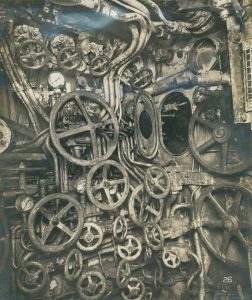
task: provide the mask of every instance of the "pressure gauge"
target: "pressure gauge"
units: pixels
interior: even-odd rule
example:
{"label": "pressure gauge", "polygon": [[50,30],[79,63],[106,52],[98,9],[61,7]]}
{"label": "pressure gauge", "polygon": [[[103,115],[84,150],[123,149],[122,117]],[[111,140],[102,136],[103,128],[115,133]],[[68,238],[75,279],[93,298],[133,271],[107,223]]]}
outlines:
{"label": "pressure gauge", "polygon": [[52,72],[51,72],[48,77],[48,84],[49,84],[51,88],[56,89],[62,88],[65,84],[65,79],[64,75],[60,72],[56,71]]}
{"label": "pressure gauge", "polygon": [[12,135],[12,133],[10,129],[6,123],[1,119],[0,120],[0,154],[1,154],[7,150],[11,143]]}

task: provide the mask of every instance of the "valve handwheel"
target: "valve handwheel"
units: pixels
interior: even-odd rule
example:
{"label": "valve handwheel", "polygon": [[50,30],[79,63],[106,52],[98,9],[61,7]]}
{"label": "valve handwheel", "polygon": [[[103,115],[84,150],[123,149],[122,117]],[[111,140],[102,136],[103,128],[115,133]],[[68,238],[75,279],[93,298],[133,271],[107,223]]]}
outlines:
{"label": "valve handwheel", "polygon": [[145,177],[145,186],[146,190],[151,197],[158,199],[166,197],[169,193],[170,189],[170,181],[169,176],[165,170],[162,167],[158,166],[152,166],[147,169]]}
{"label": "valve handwheel", "polygon": [[169,250],[166,250],[164,249],[162,257],[162,259],[166,267],[173,269],[179,267],[180,263],[180,259],[178,255],[174,252]]}
{"label": "valve handwheel", "polygon": [[252,138],[249,124],[233,124],[232,113],[227,102],[226,104],[227,99],[221,99],[220,101],[213,100],[200,104],[192,116],[189,126],[189,143],[193,154],[197,161],[210,171],[221,174],[234,174],[248,168],[252,163]]}
{"label": "valve handwheel", "polygon": [[196,217],[200,225],[198,229],[201,237],[206,246],[216,257],[225,262],[237,267],[246,267],[247,263],[248,238],[251,237],[252,229],[252,223],[251,219],[252,209],[252,195],[251,191],[244,187],[233,183],[225,183],[221,184],[216,184],[203,190],[201,195],[197,202],[196,209]]}
{"label": "valve handwheel", "polygon": [[[114,113],[105,102],[96,95],[95,94],[81,91],[71,92],[63,96],[53,107],[50,118],[50,131],[52,142],[60,154],[72,163],[82,166],[88,166],[93,165],[109,157],[114,151],[117,145],[119,130],[118,122]],[[65,111],[69,111],[70,107],[75,112],[70,117],[71,121],[68,125],[64,125],[64,119]],[[98,138],[106,138],[106,149],[100,149],[98,141]]]}
{"label": "valve handwheel", "polygon": [[138,70],[135,74],[133,74],[131,82],[132,87],[137,90],[141,90],[145,88],[146,87],[151,84],[153,76],[152,70],[143,68],[143,69]]}
{"label": "valve handwheel", "polygon": [[29,261],[31,262],[27,262],[21,266],[19,268],[17,272],[17,284],[19,289],[23,292],[27,294],[35,294],[41,291],[45,288],[48,281],[48,274],[45,268],[42,264],[39,263],[34,261]]}
{"label": "valve handwheel", "polygon": [[69,46],[62,49],[57,56],[58,66],[65,70],[73,70],[77,69],[80,65],[82,61],[82,56],[81,49],[73,46]]}
{"label": "valve handwheel", "polygon": [[91,202],[96,206],[104,210],[112,210],[118,208],[125,201],[129,191],[129,180],[128,175],[124,167],[117,162],[112,160],[107,160],[99,163],[92,167],[88,174],[87,179],[87,193]]}
{"label": "valve handwheel", "polygon": [[144,228],[144,234],[145,240],[147,244],[151,249],[156,251],[161,249],[163,247],[164,243],[164,238],[162,230],[159,225],[154,223],[155,224],[147,224]]}
{"label": "valve handwheel", "polygon": [[146,225],[148,223],[155,223],[159,222],[162,216],[163,212],[164,204],[164,200],[162,199],[157,200],[152,197],[145,192],[143,186],[139,184],[134,190],[129,201],[129,213],[132,220],[135,224],[142,227]]}
{"label": "valve handwheel", "polygon": [[102,298],[106,290],[106,281],[104,277],[100,272],[92,271],[88,271],[81,275],[77,282],[77,288],[78,292],[82,299],[87,300],[98,300]]}
{"label": "valve handwheel", "polygon": [[23,42],[22,42],[19,47],[18,46],[17,53],[18,59],[22,67],[26,69],[35,70],[41,69],[47,62],[48,56],[47,50],[45,46],[41,41],[35,40],[27,40]]}
{"label": "valve handwheel", "polygon": [[143,282],[139,279],[137,278],[131,277],[128,282],[126,287],[125,288],[121,293],[122,298],[126,300],[141,300],[144,298],[145,292],[145,286]]}
{"label": "valve handwheel", "polygon": [[83,257],[81,252],[77,249],[72,249],[68,255],[67,255],[64,267],[64,274],[67,280],[71,282],[77,279],[80,275],[82,271],[83,263]]}
{"label": "valve handwheel", "polygon": [[91,61],[90,66],[90,71],[93,76],[98,76],[96,77],[104,76],[110,69],[111,65],[111,61],[107,56],[103,55],[98,55]]}
{"label": "valve handwheel", "polygon": [[93,251],[99,247],[102,242],[103,238],[103,234],[102,230],[99,225],[90,222],[84,224],[83,230],[81,234],[77,243],[77,247],[81,250],[87,252]]}
{"label": "valve handwheel", "polygon": [[42,199],[34,206],[29,215],[28,220],[28,233],[33,244],[39,249],[44,252],[54,253],[66,250],[67,249],[76,242],[80,235],[84,224],[84,220],[82,207],[79,202],[69,195],[61,194],[52,194]]}
{"label": "valve handwheel", "polygon": [[123,216],[119,216],[115,219],[113,227],[113,234],[116,241],[121,242],[125,241],[125,240],[127,236],[128,230],[128,226],[126,218]]}
{"label": "valve handwheel", "polygon": [[131,235],[128,235],[124,243],[120,245],[118,245],[118,253],[121,258],[127,260],[127,261],[131,261],[137,259],[141,254],[142,250],[142,246],[140,241],[135,237]]}
{"label": "valve handwheel", "polygon": [[123,288],[126,287],[127,283],[131,276],[131,267],[129,261],[128,261],[124,259],[122,260],[121,260],[119,264],[118,264],[116,276],[116,281],[119,288]]}

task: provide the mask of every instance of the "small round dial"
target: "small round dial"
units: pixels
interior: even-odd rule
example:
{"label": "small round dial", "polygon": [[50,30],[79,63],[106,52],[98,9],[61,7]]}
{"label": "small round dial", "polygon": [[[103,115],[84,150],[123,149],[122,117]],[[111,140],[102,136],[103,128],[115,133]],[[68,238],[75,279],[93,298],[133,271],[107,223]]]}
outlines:
{"label": "small round dial", "polygon": [[57,89],[58,88],[62,88],[65,84],[65,78],[63,74],[60,72],[57,71],[50,73],[48,78],[48,82],[51,88]]}

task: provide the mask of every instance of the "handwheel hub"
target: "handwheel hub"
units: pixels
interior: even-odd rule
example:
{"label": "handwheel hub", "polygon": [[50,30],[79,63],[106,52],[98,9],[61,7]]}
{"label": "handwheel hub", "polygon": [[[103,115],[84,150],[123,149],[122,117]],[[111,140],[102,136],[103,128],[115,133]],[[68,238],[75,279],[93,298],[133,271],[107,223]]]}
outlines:
{"label": "handwheel hub", "polygon": [[59,221],[58,217],[54,216],[51,220],[51,221],[53,225],[57,225],[59,222]]}
{"label": "handwheel hub", "polygon": [[230,216],[227,217],[222,220],[222,222],[223,228],[228,231],[232,231],[238,229],[238,225],[237,221],[234,217]]}
{"label": "handwheel hub", "polygon": [[154,236],[152,232],[148,232],[147,236],[149,240],[153,240],[154,238]]}
{"label": "handwheel hub", "polygon": [[230,130],[229,126],[225,125],[222,125],[218,127],[214,130],[213,135],[215,140],[220,143],[224,143],[228,141],[231,136],[231,128]]}
{"label": "handwheel hub", "polygon": [[85,241],[88,242],[92,242],[94,238],[93,234],[91,233],[87,233],[85,236]]}

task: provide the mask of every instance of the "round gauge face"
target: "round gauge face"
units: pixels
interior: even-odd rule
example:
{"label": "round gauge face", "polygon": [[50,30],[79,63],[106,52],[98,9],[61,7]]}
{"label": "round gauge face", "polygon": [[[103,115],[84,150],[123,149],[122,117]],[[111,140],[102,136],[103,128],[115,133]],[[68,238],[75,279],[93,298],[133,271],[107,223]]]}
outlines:
{"label": "round gauge face", "polygon": [[0,154],[1,154],[7,150],[11,142],[12,134],[10,129],[5,122],[1,119],[0,120]]}
{"label": "round gauge face", "polygon": [[63,74],[57,71],[50,73],[48,78],[48,82],[51,87],[52,88],[56,89],[61,88],[65,85],[65,78]]}

